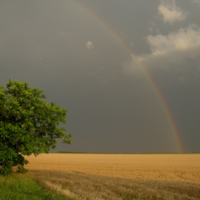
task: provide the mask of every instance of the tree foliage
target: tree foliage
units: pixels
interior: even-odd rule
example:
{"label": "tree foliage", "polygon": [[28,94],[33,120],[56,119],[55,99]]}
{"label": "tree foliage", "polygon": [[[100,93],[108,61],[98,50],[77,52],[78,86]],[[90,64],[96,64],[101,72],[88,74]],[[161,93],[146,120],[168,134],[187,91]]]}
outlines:
{"label": "tree foliage", "polygon": [[23,83],[17,81],[13,81],[10,79],[7,84],[7,88],[0,87],[0,165],[2,166],[0,170],[0,174],[6,175],[12,173],[12,166],[18,166],[18,172],[24,172],[28,171],[23,166],[29,162],[22,155],[29,155],[33,154],[36,156],[42,152],[47,153],[49,152],[50,148],[56,148],[56,138],[63,138],[63,142],[70,144],[71,142],[71,134],[65,134],[65,128],[58,128],[59,122],[66,123],[67,110],[58,106],[53,102],[49,104],[44,102],[45,96],[42,91],[37,88],[32,89],[29,87],[27,82]]}

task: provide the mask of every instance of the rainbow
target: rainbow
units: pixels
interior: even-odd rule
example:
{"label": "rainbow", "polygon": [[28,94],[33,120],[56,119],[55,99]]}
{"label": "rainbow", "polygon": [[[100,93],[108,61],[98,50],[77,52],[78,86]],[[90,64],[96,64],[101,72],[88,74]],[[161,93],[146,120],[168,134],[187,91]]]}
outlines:
{"label": "rainbow", "polygon": [[97,14],[92,10],[88,7],[78,0],[70,0],[73,2],[81,9],[85,12],[86,12],[95,19],[115,38],[126,51],[130,54],[133,59],[145,76],[147,80],[150,84],[152,87],[154,94],[156,95],[160,105],[161,106],[169,125],[172,132],[175,140],[177,144],[179,151],[179,152],[183,153],[184,151],[183,144],[182,144],[179,132],[172,115],[168,105],[163,96],[156,83],[149,72],[144,65],[123,38],[107,23]]}

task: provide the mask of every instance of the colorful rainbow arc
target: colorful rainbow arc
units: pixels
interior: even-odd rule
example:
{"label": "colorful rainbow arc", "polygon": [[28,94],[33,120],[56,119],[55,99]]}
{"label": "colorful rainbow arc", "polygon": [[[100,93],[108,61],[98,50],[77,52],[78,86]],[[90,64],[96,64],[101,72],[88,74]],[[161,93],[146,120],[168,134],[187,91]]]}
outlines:
{"label": "colorful rainbow arc", "polygon": [[72,0],[78,7],[83,9],[86,12],[97,20],[104,28],[108,30],[108,31],[128,52],[132,57],[139,67],[145,76],[148,82],[149,82],[153,89],[153,91],[157,97],[167,119],[171,130],[173,133],[174,138],[178,146],[179,151],[183,154],[184,150],[181,140],[180,135],[173,118],[169,108],[165,100],[156,83],[149,72],[144,65],[130,47],[118,33],[109,25],[99,16],[89,8],[81,2],[77,0]]}

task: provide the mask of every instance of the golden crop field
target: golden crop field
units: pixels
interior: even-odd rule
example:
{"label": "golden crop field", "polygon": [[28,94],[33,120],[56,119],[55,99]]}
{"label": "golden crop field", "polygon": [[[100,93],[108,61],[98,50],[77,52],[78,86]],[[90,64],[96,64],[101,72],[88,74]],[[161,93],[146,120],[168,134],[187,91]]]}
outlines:
{"label": "golden crop field", "polygon": [[42,154],[36,157],[31,156],[25,158],[29,160],[29,164],[26,167],[31,175],[48,186],[63,192],[69,196],[74,197],[77,199],[117,199],[189,199],[200,199],[200,154]]}

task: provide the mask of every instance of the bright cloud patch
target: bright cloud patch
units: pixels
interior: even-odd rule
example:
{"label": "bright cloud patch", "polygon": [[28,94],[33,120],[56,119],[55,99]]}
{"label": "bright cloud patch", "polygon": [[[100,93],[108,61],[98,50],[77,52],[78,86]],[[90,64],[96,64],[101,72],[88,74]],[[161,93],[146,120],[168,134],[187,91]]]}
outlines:
{"label": "bright cloud patch", "polygon": [[174,33],[171,33],[166,36],[162,35],[158,35],[154,36],[150,35],[147,37],[147,40],[150,45],[151,49],[153,55],[157,55],[165,53],[170,51],[177,50],[186,50],[190,48],[197,46],[195,45],[200,45],[200,28],[197,28],[196,25],[190,25],[189,27],[185,29],[181,29],[178,31]]}
{"label": "bright cloud patch", "polygon": [[179,7],[176,6],[174,0],[169,0],[171,1],[166,1],[161,3],[158,8],[159,15],[160,13],[163,17],[164,22],[167,23],[167,22],[171,24],[172,24],[176,21],[181,21],[185,19],[186,17],[186,13],[182,11]]}
{"label": "bright cloud patch", "polygon": [[94,46],[92,42],[88,41],[86,44],[86,48],[89,49],[94,49]]}

